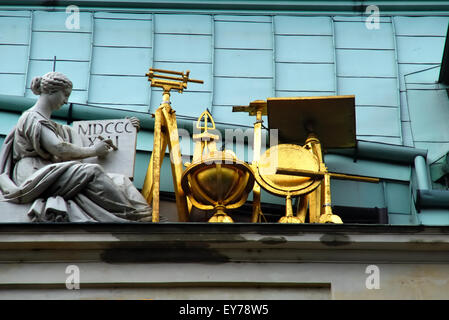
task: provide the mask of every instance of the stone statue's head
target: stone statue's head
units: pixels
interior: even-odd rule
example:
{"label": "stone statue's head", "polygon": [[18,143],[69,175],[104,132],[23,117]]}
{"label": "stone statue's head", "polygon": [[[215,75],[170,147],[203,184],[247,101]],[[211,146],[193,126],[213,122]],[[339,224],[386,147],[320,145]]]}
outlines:
{"label": "stone statue's head", "polygon": [[31,89],[33,93],[37,95],[46,94],[51,94],[55,93],[59,91],[63,91],[66,95],[70,95],[73,85],[71,81],[63,74],[58,72],[49,72],[41,77],[33,77],[31,84]]}

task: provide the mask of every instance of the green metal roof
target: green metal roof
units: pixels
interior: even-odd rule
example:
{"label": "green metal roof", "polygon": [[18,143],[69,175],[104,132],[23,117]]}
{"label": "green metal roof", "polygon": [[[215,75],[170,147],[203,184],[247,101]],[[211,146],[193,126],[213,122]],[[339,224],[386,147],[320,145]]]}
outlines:
{"label": "green metal roof", "polygon": [[1,4],[13,6],[29,6],[64,7],[70,5],[77,5],[85,8],[88,7],[126,9],[179,10],[218,10],[238,10],[244,12],[255,12],[282,11],[286,12],[297,11],[305,13],[336,12],[354,14],[364,14],[368,5],[377,5],[383,13],[399,12],[406,13],[420,12],[449,11],[449,3],[443,0],[425,1],[420,0],[402,1],[387,0],[371,1],[296,1],[292,0],[288,1],[258,0],[190,0],[133,0],[129,1],[111,0],[65,0],[53,1],[31,0],[4,0]]}

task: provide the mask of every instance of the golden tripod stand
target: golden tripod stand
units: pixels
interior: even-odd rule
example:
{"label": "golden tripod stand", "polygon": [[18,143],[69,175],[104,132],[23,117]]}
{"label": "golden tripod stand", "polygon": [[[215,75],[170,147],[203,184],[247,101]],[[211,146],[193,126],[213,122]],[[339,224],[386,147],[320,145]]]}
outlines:
{"label": "golden tripod stand", "polygon": [[[151,87],[161,87],[163,90],[163,95],[162,102],[155,112],[154,137],[153,151],[146,175],[142,191],[143,195],[149,204],[152,204],[152,222],[159,222],[160,175],[161,167],[165,155],[165,151],[168,145],[171,156],[171,163],[173,182],[175,193],[178,216],[178,220],[184,222],[189,220],[189,213],[191,205],[188,202],[184,192],[181,186],[181,177],[183,172],[175,110],[171,109],[170,96],[170,90],[176,90],[181,94],[187,87],[187,83],[191,82],[203,84],[202,80],[189,79],[189,70],[185,73],[181,72],[157,69],[150,68],[146,75],[151,83]],[[164,73],[169,75],[159,74]]]}

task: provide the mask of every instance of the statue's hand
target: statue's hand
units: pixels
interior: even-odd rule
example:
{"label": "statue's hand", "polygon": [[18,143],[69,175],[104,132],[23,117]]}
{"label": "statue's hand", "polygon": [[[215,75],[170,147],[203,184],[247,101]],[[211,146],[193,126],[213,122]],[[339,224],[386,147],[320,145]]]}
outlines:
{"label": "statue's hand", "polygon": [[100,158],[104,158],[110,151],[113,147],[113,143],[111,139],[104,139],[106,140],[101,140],[97,143],[94,146],[95,151],[96,155]]}
{"label": "statue's hand", "polygon": [[140,120],[136,117],[126,117],[126,119],[130,120],[131,123],[136,129],[138,133],[140,129]]}

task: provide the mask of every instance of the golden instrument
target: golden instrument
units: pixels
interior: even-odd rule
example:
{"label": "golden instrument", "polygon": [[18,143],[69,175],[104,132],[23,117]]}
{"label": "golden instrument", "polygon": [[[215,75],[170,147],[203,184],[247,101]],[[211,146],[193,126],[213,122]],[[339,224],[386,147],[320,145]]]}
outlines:
{"label": "golden instrument", "polygon": [[[194,206],[202,210],[214,210],[214,215],[210,218],[209,222],[233,222],[232,218],[227,215],[226,210],[234,209],[239,207],[245,203],[254,183],[254,176],[249,165],[242,161],[238,160],[233,151],[217,151],[215,141],[219,137],[208,132],[209,129],[215,129],[215,124],[212,117],[208,111],[202,113],[197,122],[197,129],[205,129],[202,133],[193,136],[195,143],[195,149],[192,163],[186,163],[187,168],[182,176],[181,183],[183,190]],[[201,120],[204,120],[205,125],[201,126]],[[210,128],[207,123],[212,123]]]}
{"label": "golden instrument", "polygon": [[[233,222],[225,211],[237,208],[246,201],[249,193],[253,190],[253,203],[252,222],[258,222],[263,214],[261,208],[260,188],[286,199],[286,214],[278,221],[282,223],[304,223],[308,212],[310,223],[342,223],[340,217],[332,213],[331,204],[330,178],[347,179],[370,182],[379,182],[378,178],[355,176],[329,172],[323,160],[322,144],[328,148],[342,148],[355,147],[355,96],[347,96],[272,98],[253,101],[247,106],[234,106],[232,112],[246,112],[255,117],[254,132],[253,159],[250,165],[240,160],[230,151],[217,151],[216,144],[218,137],[209,131],[215,129],[214,120],[208,111],[203,112],[197,122],[197,128],[203,131],[199,134],[194,134],[195,149],[192,163],[187,163],[185,172],[183,168],[175,113],[170,104],[170,90],[176,90],[181,94],[187,87],[188,82],[203,83],[203,81],[189,78],[189,73],[149,68],[147,75],[152,87],[160,87],[164,90],[162,102],[155,112],[154,142],[153,151],[144,182],[142,193],[153,209],[153,222],[159,222],[159,204],[160,170],[167,146],[169,147],[174,187],[179,221],[189,221],[189,216],[192,205],[203,210],[215,210],[210,222]],[[261,131],[264,115],[268,117],[269,127],[278,129],[279,143],[261,154]],[[292,201],[296,197],[300,197],[295,215],[293,214]]]}
{"label": "golden instrument", "polygon": [[[254,196],[252,222],[258,222],[262,214],[260,203],[260,186],[272,194],[286,198],[286,214],[278,221],[282,223],[304,223],[306,219],[306,214],[309,213],[309,223],[342,223],[340,217],[332,213],[331,204],[330,178],[347,179],[370,182],[380,182],[377,178],[354,176],[328,172],[327,168],[323,160],[322,145],[320,139],[325,142],[327,148],[346,148],[355,146],[355,96],[331,96],[323,97],[270,98],[251,102],[248,106],[233,106],[233,112],[246,112],[257,117],[254,126],[254,154],[251,166],[255,175],[256,182],[253,189]],[[269,127],[278,130],[279,144],[269,149],[260,157],[262,115],[268,115]],[[296,216],[293,215],[292,198],[300,196]]]}
{"label": "golden instrument", "polygon": [[155,120],[153,150],[142,190],[143,195],[149,204],[152,204],[153,216],[152,218],[153,222],[159,222],[159,204],[160,172],[161,166],[165,155],[165,151],[168,145],[171,156],[171,163],[173,180],[179,221],[188,221],[191,204],[189,204],[181,186],[181,177],[183,170],[179,142],[179,138],[175,113],[170,104],[170,90],[176,90],[181,94],[187,87],[187,83],[191,82],[203,84],[203,80],[196,80],[188,78],[190,71],[182,72],[150,68],[146,75],[151,83],[151,87],[159,87],[163,88],[163,95],[162,102],[154,114]]}

